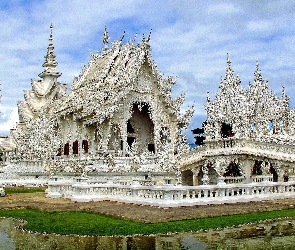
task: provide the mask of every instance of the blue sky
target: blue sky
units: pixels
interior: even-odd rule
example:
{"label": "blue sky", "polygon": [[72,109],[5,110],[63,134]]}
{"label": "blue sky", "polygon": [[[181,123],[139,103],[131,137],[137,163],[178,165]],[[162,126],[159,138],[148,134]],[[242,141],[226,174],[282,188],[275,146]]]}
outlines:
{"label": "blue sky", "polygon": [[[280,96],[283,84],[291,100],[291,108],[295,103],[295,24],[293,16],[295,12],[295,1],[229,1],[173,0],[169,1],[143,0],[116,0],[112,1],[96,0],[52,0],[48,1],[26,0],[0,0],[0,75],[2,98],[0,120],[0,135],[7,135],[17,121],[17,112],[16,105],[18,100],[23,100],[23,89],[31,89],[30,80],[37,79],[42,67],[48,44],[49,27],[52,22],[54,26],[53,34],[58,70],[63,73],[59,80],[71,85],[73,78],[79,74],[83,65],[88,63],[89,54],[100,51],[103,46],[101,38],[106,24],[112,41],[119,39],[126,30],[125,41],[132,39],[137,32],[139,42],[143,33],[147,35],[152,29],[151,44],[153,58],[162,74],[177,76],[177,83],[174,87],[173,95],[177,96],[182,92],[187,92],[187,96],[183,109],[194,103],[196,110],[189,129],[199,127],[206,116],[203,108],[207,90],[213,97],[218,90],[220,78],[224,76],[226,64],[226,55],[229,53],[235,73],[239,73],[243,87],[253,80],[256,60],[258,60],[263,77],[269,80],[270,88]],[[188,131],[190,143],[193,139]]]}

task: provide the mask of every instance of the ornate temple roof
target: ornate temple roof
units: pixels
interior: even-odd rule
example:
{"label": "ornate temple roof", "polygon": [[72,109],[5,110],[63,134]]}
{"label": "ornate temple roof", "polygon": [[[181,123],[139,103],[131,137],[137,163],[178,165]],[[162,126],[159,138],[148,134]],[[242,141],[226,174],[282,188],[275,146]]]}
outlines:
{"label": "ornate temple roof", "polygon": [[[228,56],[225,78],[221,80],[219,87],[221,89],[212,102],[208,96],[205,108],[208,116],[205,131],[207,140],[218,139],[221,135],[216,132],[222,123],[229,124],[232,128],[235,137],[246,137],[250,136],[259,137],[269,137],[268,142],[271,138],[284,137],[294,136],[294,126],[292,121],[294,112],[289,106],[289,98],[286,94],[283,86],[281,98],[269,89],[269,85],[267,79],[263,80],[258,62],[256,64],[253,83],[248,85],[248,89],[244,89],[240,84],[240,80],[238,76],[234,76],[230,61]],[[290,138],[286,140],[290,141]]]}
{"label": "ornate temple roof", "polygon": [[56,68],[58,64],[55,59],[55,55],[54,51],[52,29],[53,31],[53,27],[51,24],[50,29],[49,44],[47,49],[47,53],[45,57],[45,61],[42,65],[44,69],[42,73],[38,76],[44,79],[40,80],[31,80],[32,90],[24,90],[24,101],[19,101],[18,103],[20,122],[27,122],[31,119],[37,118],[42,108],[46,107],[46,105],[50,104],[52,100],[59,98],[66,93],[66,85],[61,83],[57,82],[57,78],[61,76],[61,72],[57,72]]}
{"label": "ornate temple roof", "polygon": [[[134,102],[151,102],[151,98],[159,98],[166,106],[170,113],[177,116],[181,105],[186,97],[182,95],[174,100],[171,99],[171,93],[172,85],[176,82],[170,77],[164,80],[158,71],[157,66],[152,59],[150,52],[150,36],[147,38],[143,37],[141,43],[134,44],[134,39],[124,44],[122,38],[118,41],[114,41],[109,47],[107,42],[109,39],[105,30],[103,39],[105,46],[102,51],[95,54],[91,54],[88,65],[84,66],[79,76],[75,78],[71,87],[72,91],[53,104],[52,112],[61,115],[65,115],[72,112],[79,112],[74,116],[79,119],[90,116],[94,120],[100,120],[101,122],[107,117],[111,117],[114,112],[118,109],[118,104],[124,102],[131,92],[134,97]],[[177,117],[182,123],[186,123],[184,117]],[[142,99],[145,92],[145,98],[150,98],[150,100]]]}
{"label": "ornate temple roof", "polygon": [[52,34],[53,26],[51,23],[50,29],[51,29],[50,33],[49,44],[47,49],[47,53],[45,57],[45,61],[42,66],[44,67],[44,71],[38,75],[40,76],[38,77],[44,78],[47,76],[48,76],[56,78],[60,77],[62,75],[61,73],[56,71],[56,68],[58,64],[55,60],[55,55],[53,43],[53,38]]}

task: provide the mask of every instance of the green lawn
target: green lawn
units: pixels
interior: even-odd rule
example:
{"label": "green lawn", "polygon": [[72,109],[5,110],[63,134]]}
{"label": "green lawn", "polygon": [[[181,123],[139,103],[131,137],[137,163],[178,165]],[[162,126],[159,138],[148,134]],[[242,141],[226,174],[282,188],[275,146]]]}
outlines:
{"label": "green lawn", "polygon": [[[220,216],[207,218],[191,219],[178,221],[157,223],[144,223],[127,220],[104,215],[87,212],[43,212],[31,209],[6,209],[0,210],[0,217],[10,217],[22,219],[28,221],[28,222],[24,229],[40,232],[63,234],[96,235],[114,235],[153,234],[196,231],[201,229],[218,228],[225,227],[254,222],[267,219],[289,217],[295,217],[295,208],[282,210],[235,215]],[[17,193],[27,193],[44,192],[46,188],[25,188],[14,187],[10,188],[5,188],[6,194]]]}
{"label": "green lawn", "polygon": [[44,187],[45,188],[39,187],[24,187],[26,188],[22,187],[5,187],[5,190],[6,194],[21,193],[32,193],[41,192],[45,192],[46,188]]}
{"label": "green lawn", "polygon": [[42,212],[30,209],[24,209],[0,210],[0,217],[10,217],[23,219],[29,222],[25,227],[25,229],[38,232],[42,232],[62,234],[96,235],[122,235],[145,234],[152,234],[195,231],[201,229],[218,228],[254,222],[261,220],[276,218],[289,217],[295,216],[295,208],[283,210],[235,215],[221,216],[208,218],[192,219],[179,221],[158,223],[144,223],[121,219],[103,215],[86,212]]}

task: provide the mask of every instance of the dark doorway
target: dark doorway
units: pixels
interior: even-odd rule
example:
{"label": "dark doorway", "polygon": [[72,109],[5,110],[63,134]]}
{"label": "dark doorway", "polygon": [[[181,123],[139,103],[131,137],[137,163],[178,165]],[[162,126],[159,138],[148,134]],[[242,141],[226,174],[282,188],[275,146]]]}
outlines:
{"label": "dark doorway", "polygon": [[57,156],[61,156],[62,154],[62,145],[61,145],[58,150],[57,153],[56,157]]}
{"label": "dark doorway", "polygon": [[278,175],[274,167],[271,165],[269,170],[270,172],[273,176],[273,182],[278,182]]}
{"label": "dark doorway", "polygon": [[153,144],[148,144],[148,151],[154,153],[155,153],[155,145]]}
{"label": "dark doorway", "polygon": [[88,153],[89,148],[88,141],[87,140],[83,140],[82,143],[82,148],[84,149],[84,153]]}
{"label": "dark doorway", "polygon": [[74,143],[73,141],[73,154],[78,154],[78,143],[77,139]]}
{"label": "dark doorway", "polygon": [[182,185],[189,186],[193,186],[193,172],[190,170],[186,170],[182,172]]}
{"label": "dark doorway", "polygon": [[262,170],[261,165],[263,161],[255,160],[254,167],[253,165],[252,175],[262,175]]}
{"label": "dark doorway", "polygon": [[224,122],[223,121],[221,128],[221,134],[223,138],[233,137],[234,135],[233,130],[232,132],[232,127],[231,125]]}
{"label": "dark doorway", "polygon": [[127,125],[127,133],[134,133],[134,130],[130,122],[130,120],[128,120]]}
{"label": "dark doorway", "polygon": [[127,137],[127,143],[130,148],[131,148],[134,141],[135,141],[135,137]]}
{"label": "dark doorway", "polygon": [[226,169],[225,174],[224,172],[224,177],[229,177],[227,176],[234,177],[242,176],[240,168],[238,164],[234,162],[231,162],[227,168]]}
{"label": "dark doorway", "polygon": [[69,143],[66,143],[64,146],[64,155],[69,155]]}

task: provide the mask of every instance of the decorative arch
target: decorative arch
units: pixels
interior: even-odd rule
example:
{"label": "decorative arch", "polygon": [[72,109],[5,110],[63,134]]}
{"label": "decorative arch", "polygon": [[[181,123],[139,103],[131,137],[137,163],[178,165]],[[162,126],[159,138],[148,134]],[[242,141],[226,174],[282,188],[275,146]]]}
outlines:
{"label": "decorative arch", "polygon": [[202,167],[200,167],[200,169],[198,173],[198,183],[202,185],[216,185],[217,183],[217,179],[219,175],[218,173],[211,162],[210,161],[206,161]]}
{"label": "decorative arch", "polygon": [[192,186],[194,185],[193,181],[194,183],[194,178],[192,170],[188,170],[190,169],[182,171],[182,185],[187,186]]}
{"label": "decorative arch", "polygon": [[226,168],[223,176],[226,177],[239,177],[243,175],[240,165],[236,161],[232,161],[228,164],[227,168]]}
{"label": "decorative arch", "polygon": [[127,143],[132,145],[128,145],[132,147],[135,141],[136,143],[136,149],[138,153],[142,153],[147,151],[155,153],[154,132],[154,123],[151,118],[150,108],[149,104],[144,102],[139,103],[133,103],[132,113],[130,118],[127,122]]}

